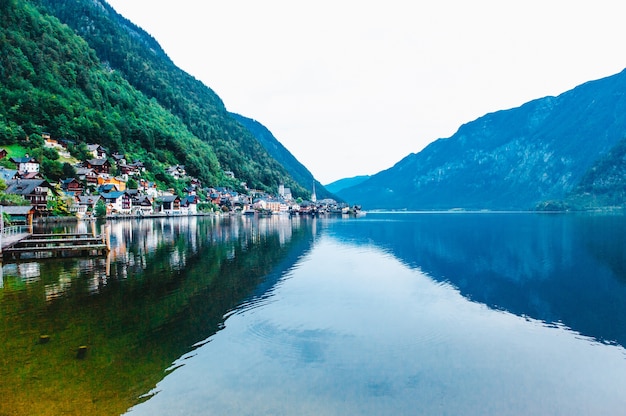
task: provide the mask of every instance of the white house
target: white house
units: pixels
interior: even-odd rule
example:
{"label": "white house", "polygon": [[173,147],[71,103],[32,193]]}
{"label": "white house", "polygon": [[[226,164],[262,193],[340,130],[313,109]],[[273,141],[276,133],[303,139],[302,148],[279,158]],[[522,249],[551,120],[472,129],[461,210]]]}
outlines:
{"label": "white house", "polygon": [[193,215],[197,214],[197,207],[198,197],[195,195],[190,195],[183,198],[180,203],[180,210],[182,215]]}
{"label": "white house", "polygon": [[185,166],[183,165],[176,165],[170,167],[166,169],[166,173],[178,180],[179,179],[186,177],[186,173]]}
{"label": "white house", "polygon": [[141,215],[150,215],[154,212],[153,207],[152,201],[150,197],[145,195],[140,195],[132,200],[132,209],[133,213]]}
{"label": "white house", "polygon": [[132,205],[130,196],[126,192],[115,191],[111,192],[105,192],[100,195],[104,200],[106,204],[107,208],[107,214],[112,214],[116,213],[125,214],[130,214]]}
{"label": "white house", "polygon": [[17,169],[20,174],[29,173],[39,173],[40,164],[35,158],[31,157],[27,154],[23,157],[14,157],[9,159],[15,164]]}
{"label": "white house", "polygon": [[79,218],[86,216],[88,212],[92,212],[92,216],[98,202],[102,198],[98,195],[83,195],[75,197],[74,202],[70,208],[70,211],[74,213]]}
{"label": "white house", "polygon": [[101,145],[97,144],[88,144],[87,147],[88,151],[93,155],[95,159],[106,159],[107,155],[106,150]]}
{"label": "white house", "polygon": [[164,195],[158,198],[158,202],[160,203],[160,211],[168,215],[180,215],[181,213],[180,207],[181,203],[180,197],[176,195]]}

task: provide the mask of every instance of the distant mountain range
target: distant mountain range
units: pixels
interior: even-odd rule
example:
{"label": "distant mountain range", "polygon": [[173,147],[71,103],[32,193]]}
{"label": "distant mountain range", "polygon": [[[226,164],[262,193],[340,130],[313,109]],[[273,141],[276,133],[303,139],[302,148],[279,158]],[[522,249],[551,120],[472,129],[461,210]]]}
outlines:
{"label": "distant mountain range", "polygon": [[354,177],[341,179],[326,185],[326,189],[330,192],[334,193],[338,193],[342,190],[348,188],[358,185],[370,178],[370,175],[363,175],[359,176]]}
{"label": "distant mountain range", "polygon": [[392,167],[373,176],[362,182],[335,190],[340,197],[352,204],[360,204],[366,209],[444,210],[452,209],[531,210],[588,209],[622,207],[626,201],[626,71],[618,74],[583,84],[556,97],[551,96],[531,101],[519,107],[491,113],[461,126],[453,136],[435,141],[418,153],[408,155]]}

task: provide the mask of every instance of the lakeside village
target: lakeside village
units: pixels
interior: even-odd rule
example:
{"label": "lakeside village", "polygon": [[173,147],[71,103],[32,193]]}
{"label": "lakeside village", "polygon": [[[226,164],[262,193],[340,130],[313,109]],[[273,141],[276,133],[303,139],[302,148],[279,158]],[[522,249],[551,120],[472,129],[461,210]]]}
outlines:
{"label": "lakeside village", "polygon": [[[285,214],[293,215],[360,214],[360,207],[351,207],[332,199],[316,200],[314,184],[311,201],[293,200],[290,189],[280,185],[275,195],[247,188],[244,183],[245,194],[224,187],[204,188],[198,180],[187,175],[184,165],[169,166],[166,173],[178,180],[185,180],[191,184],[184,188],[184,195],[177,195],[173,189],[166,191],[158,190],[155,183],[141,179],[146,167],[138,160],[128,163],[123,154],[116,153],[108,154],[108,150],[97,144],[87,146],[92,158],[79,162],[75,165],[76,177],[65,178],[57,183],[50,183],[40,174],[40,162],[27,154],[23,157],[12,157],[8,159],[16,166],[13,170],[0,166],[0,176],[8,186],[3,192],[23,197],[29,204],[23,205],[0,206],[6,219],[13,224],[29,224],[33,222],[52,218],[54,214],[50,207],[53,200],[66,207],[66,216],[79,219],[106,218],[220,214],[255,214],[262,215]],[[54,149],[63,157],[70,157],[65,144],[44,135],[45,146]],[[7,151],[0,148],[0,160],[7,158]],[[118,176],[111,175],[113,163]],[[234,178],[233,172],[225,172],[227,176]],[[132,183],[132,189],[127,186]]]}

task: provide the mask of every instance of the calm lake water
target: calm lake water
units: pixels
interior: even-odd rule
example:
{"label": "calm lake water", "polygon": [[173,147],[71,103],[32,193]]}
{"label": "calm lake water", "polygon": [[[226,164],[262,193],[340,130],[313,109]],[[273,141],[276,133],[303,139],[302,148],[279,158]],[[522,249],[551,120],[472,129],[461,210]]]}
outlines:
{"label": "calm lake water", "polygon": [[[118,415],[579,415],[620,414],[626,406],[626,216],[504,213],[369,213],[362,218],[210,217],[146,219],[111,222],[113,251],[108,257],[5,260],[0,281],[0,415],[61,414]],[[78,347],[87,346],[85,357],[77,358]],[[89,231],[90,223],[77,226]]]}

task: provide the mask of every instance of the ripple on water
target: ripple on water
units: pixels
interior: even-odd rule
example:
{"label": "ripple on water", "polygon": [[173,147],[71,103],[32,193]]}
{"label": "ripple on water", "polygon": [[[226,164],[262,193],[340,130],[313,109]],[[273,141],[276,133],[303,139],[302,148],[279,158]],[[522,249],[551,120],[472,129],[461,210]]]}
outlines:
{"label": "ripple on water", "polygon": [[246,330],[246,336],[239,339],[254,348],[257,348],[265,354],[273,358],[278,358],[282,360],[294,361],[306,363],[324,362],[326,358],[326,352],[331,341],[336,335],[332,331],[323,329],[309,329],[283,328],[268,321],[253,321],[248,323]]}

